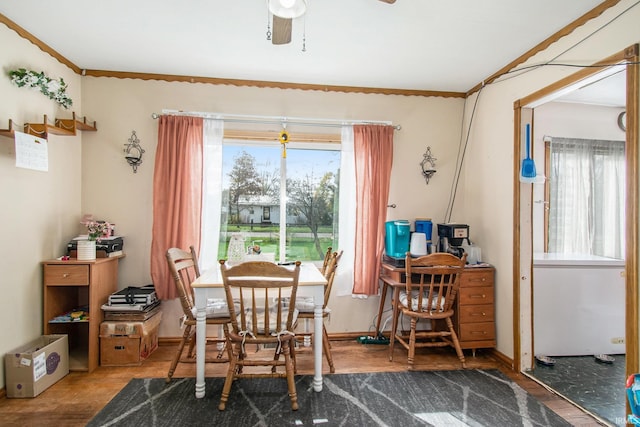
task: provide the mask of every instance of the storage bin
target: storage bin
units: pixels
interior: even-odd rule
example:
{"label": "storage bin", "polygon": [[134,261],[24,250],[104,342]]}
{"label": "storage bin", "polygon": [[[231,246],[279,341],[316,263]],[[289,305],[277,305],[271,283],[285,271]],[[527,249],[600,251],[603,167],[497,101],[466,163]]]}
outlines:
{"label": "storage bin", "polygon": [[44,335],[39,338],[9,352],[5,356],[5,372],[6,394],[8,398],[18,398],[35,397],[69,373],[68,340],[67,335]]}
{"label": "storage bin", "polygon": [[100,332],[100,364],[103,366],[132,366],[141,365],[143,361],[151,355],[158,345],[158,336],[159,328],[163,312],[159,312],[145,321],[132,322],[114,321],[106,321],[101,323]]}

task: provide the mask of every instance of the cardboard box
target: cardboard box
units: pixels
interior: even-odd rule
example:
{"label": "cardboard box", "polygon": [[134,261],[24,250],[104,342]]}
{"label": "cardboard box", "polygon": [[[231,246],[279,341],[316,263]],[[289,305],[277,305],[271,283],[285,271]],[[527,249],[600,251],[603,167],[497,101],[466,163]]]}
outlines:
{"label": "cardboard box", "polygon": [[67,335],[44,335],[39,338],[9,352],[5,356],[5,373],[6,393],[8,398],[18,398],[35,397],[69,373],[68,340]]}
{"label": "cardboard box", "polygon": [[103,366],[136,366],[142,364],[143,360],[149,357],[158,345],[158,336],[159,328],[163,312],[159,312],[145,321],[130,322],[118,321],[106,321],[101,323],[100,332],[100,364]]}

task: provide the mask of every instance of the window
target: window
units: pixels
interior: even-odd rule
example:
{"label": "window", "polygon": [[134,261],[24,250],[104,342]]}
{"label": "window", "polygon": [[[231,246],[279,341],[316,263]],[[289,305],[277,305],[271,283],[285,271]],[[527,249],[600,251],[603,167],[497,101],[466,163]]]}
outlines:
{"label": "window", "polygon": [[234,233],[241,233],[247,253],[254,249],[264,253],[274,253],[276,260],[322,260],[328,246],[338,247],[339,193],[340,159],[340,144],[288,143],[285,158],[281,144],[225,140],[222,146],[222,192],[220,212],[220,239],[218,243],[218,258],[226,258],[229,241]]}
{"label": "window", "polygon": [[558,138],[554,137],[550,145],[549,193],[548,252],[592,254],[620,259],[624,258],[624,236],[625,152],[624,141],[610,141]]}

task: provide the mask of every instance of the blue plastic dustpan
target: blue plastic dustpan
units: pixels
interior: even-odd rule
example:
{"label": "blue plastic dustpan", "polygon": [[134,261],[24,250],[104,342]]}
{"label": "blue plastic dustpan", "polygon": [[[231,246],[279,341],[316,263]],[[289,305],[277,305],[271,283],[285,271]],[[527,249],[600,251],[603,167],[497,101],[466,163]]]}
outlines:
{"label": "blue plastic dustpan", "polygon": [[530,156],[530,124],[526,124],[525,136],[526,148],[526,157],[522,161],[520,181],[528,183],[532,183],[535,181],[537,174],[534,160]]}

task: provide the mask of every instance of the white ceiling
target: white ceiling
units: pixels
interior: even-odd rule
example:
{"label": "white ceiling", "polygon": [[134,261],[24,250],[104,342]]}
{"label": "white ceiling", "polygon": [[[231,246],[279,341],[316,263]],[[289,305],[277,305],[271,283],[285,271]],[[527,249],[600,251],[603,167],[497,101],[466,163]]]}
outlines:
{"label": "white ceiling", "polygon": [[555,101],[584,104],[588,104],[612,107],[626,107],[626,73],[624,68],[616,67],[617,71],[615,74],[603,76],[602,78],[592,83],[588,84],[560,97]]}
{"label": "white ceiling", "polygon": [[[283,82],[383,88],[465,92],[551,35],[598,5],[602,0],[397,0],[395,4],[387,4],[377,0],[310,0],[306,17],[294,19],[292,44],[275,46],[266,40],[268,16],[266,0],[110,0],[106,1],[68,0],[21,0],[0,2],[0,12],[44,42],[81,69],[136,72]],[[306,28],[306,52],[302,52],[303,28]]]}

